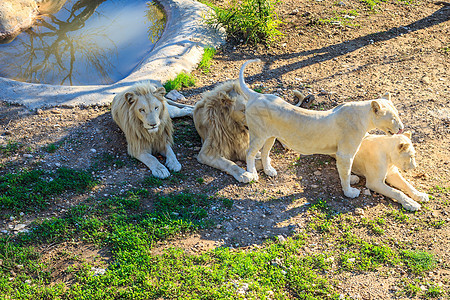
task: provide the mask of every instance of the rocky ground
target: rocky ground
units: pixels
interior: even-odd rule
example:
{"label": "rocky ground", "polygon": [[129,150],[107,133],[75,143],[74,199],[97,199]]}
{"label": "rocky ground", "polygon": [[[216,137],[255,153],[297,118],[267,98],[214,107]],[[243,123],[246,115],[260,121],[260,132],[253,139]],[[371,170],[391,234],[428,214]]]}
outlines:
{"label": "rocky ground", "polygon": [[[447,283],[450,278],[450,226],[449,192],[450,182],[450,8],[430,1],[387,1],[370,10],[360,1],[342,1],[332,5],[327,1],[287,0],[277,4],[278,17],[284,22],[280,30],[285,34],[271,47],[242,45],[232,39],[215,55],[209,73],[194,71],[197,81],[195,86],[181,91],[186,97],[186,104],[193,104],[201,98],[201,93],[228,79],[237,78],[239,67],[249,58],[262,58],[264,65],[250,65],[246,81],[268,93],[276,93],[293,104],[292,88],[315,95],[316,102],[311,109],[329,109],[343,102],[373,99],[387,92],[393,93],[393,100],[407,129],[413,132],[412,139],[417,152],[418,168],[403,175],[418,189],[427,192],[434,188],[434,199],[426,205],[425,212],[415,218],[444,220],[444,227],[419,230],[389,224],[385,234],[395,240],[411,242],[414,247],[434,253],[444,262],[438,270],[428,276]],[[389,199],[365,189],[363,180],[357,187],[363,192],[355,199],[344,198],[339,184],[334,159],[323,155],[301,156],[276,144],[270,155],[279,176],[272,178],[262,175],[256,184],[239,184],[229,175],[198,163],[195,157],[202,144],[189,117],[175,120],[175,150],[183,167],[182,171],[153,189],[156,194],[183,191],[223,196],[235,200],[231,211],[212,207],[210,214],[217,224],[213,228],[159,245],[154,251],[158,253],[168,246],[182,247],[194,253],[222,245],[237,247],[259,246],[268,237],[277,236],[285,238],[302,229],[308,218],[308,207],[313,202],[323,198],[336,211],[373,219],[384,214],[391,206],[398,211],[401,207]],[[6,234],[21,230],[33,220],[63,213],[67,208],[93,195],[111,194],[133,186],[140,187],[143,179],[152,174],[143,164],[127,156],[124,136],[112,120],[109,107],[64,108],[30,111],[23,107],[0,103],[0,146],[13,150],[0,155],[1,174],[29,167],[52,169],[62,166],[81,169],[94,168],[102,183],[90,194],[74,197],[67,195],[57,198],[50,209],[39,213],[0,219],[0,227]],[[343,291],[370,299],[390,299],[392,278],[365,274],[340,274]],[[311,244],[307,251],[321,251],[321,245]],[[372,298],[364,296],[361,290],[371,291]]]}

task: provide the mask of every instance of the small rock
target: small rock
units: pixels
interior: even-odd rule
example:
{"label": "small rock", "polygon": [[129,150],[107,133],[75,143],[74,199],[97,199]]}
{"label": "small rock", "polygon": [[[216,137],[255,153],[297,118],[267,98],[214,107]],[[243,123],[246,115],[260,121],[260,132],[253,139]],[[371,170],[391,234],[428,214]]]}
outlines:
{"label": "small rock", "polygon": [[24,213],[22,212],[19,213],[20,216],[24,216]]}
{"label": "small rock", "polygon": [[345,299],[345,295],[344,294],[340,294],[339,296],[339,300],[341,300]]}
{"label": "small rock", "polygon": [[61,114],[61,111],[58,109],[53,109],[49,111],[53,114]]}
{"label": "small rock", "polygon": [[97,150],[93,148],[92,149],[91,147],[90,152],[95,153],[97,152]]}
{"label": "small rock", "polygon": [[321,175],[321,172],[320,171],[316,171],[315,170],[314,175],[319,176]]}
{"label": "small rock", "polygon": [[183,95],[179,92],[176,90],[171,90],[165,97],[173,101],[184,100],[186,99],[184,95]]}
{"label": "small rock", "polygon": [[10,216],[9,220],[11,221],[15,220],[15,217],[14,216]]}
{"label": "small rock", "polygon": [[422,77],[421,81],[425,84],[427,84],[427,85],[431,83],[431,81],[429,77],[425,75],[426,76]]}
{"label": "small rock", "polygon": [[61,164],[59,163],[55,163],[56,168],[57,167],[61,167]]}
{"label": "small rock", "polygon": [[30,284],[33,282],[29,279],[28,279],[26,280],[25,281],[26,284]]}
{"label": "small rock", "polygon": [[350,258],[349,257],[348,262],[354,263],[356,260],[355,258]]}
{"label": "small rock", "polygon": [[361,208],[356,208],[355,210],[355,214],[360,216],[364,216],[364,210]]}
{"label": "small rock", "polygon": [[311,188],[318,188],[320,186],[316,185],[311,185]]}
{"label": "small rock", "polygon": [[33,155],[29,154],[23,154],[23,157],[26,158],[30,159],[33,158]]}
{"label": "small rock", "polygon": [[44,113],[42,109],[37,109],[36,112],[36,114],[40,115],[44,114]]}
{"label": "small rock", "polygon": [[371,195],[371,193],[369,189],[364,189],[363,192],[364,195],[369,196]]}
{"label": "small rock", "polygon": [[19,270],[24,268],[25,267],[21,264],[16,265],[16,268],[19,269]]}
{"label": "small rock", "polygon": [[14,229],[15,231],[19,231],[25,228],[26,226],[26,224],[19,224],[15,225]]}
{"label": "small rock", "polygon": [[346,6],[346,4],[342,1],[341,1],[337,4],[340,6]]}
{"label": "small rock", "polygon": [[282,235],[277,235],[277,237],[280,243],[282,243],[286,241],[286,238]]}
{"label": "small rock", "polygon": [[295,9],[289,14],[294,15],[295,15],[299,13],[299,10],[297,9]]}
{"label": "small rock", "polygon": [[92,266],[91,271],[95,272],[94,273],[94,276],[103,275],[106,273],[106,269],[93,267]]}

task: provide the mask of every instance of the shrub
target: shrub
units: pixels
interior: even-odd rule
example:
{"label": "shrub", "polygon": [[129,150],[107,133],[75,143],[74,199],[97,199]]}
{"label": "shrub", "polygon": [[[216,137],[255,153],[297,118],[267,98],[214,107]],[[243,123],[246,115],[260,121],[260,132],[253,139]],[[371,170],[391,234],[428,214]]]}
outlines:
{"label": "shrub", "polygon": [[274,10],[274,7],[277,2],[276,0],[244,0],[240,4],[236,0],[232,0],[228,8],[213,7],[214,14],[206,20],[208,24],[219,25],[223,26],[229,35],[245,40],[246,43],[256,44],[261,42],[264,43],[269,44],[282,34],[278,29],[279,24],[282,23],[278,18]]}
{"label": "shrub", "polygon": [[182,88],[183,87],[187,87],[194,86],[195,84],[195,78],[191,75],[183,72],[179,74],[178,74],[176,78],[172,80],[168,80],[164,85],[165,90],[168,92],[172,90],[178,90]]}

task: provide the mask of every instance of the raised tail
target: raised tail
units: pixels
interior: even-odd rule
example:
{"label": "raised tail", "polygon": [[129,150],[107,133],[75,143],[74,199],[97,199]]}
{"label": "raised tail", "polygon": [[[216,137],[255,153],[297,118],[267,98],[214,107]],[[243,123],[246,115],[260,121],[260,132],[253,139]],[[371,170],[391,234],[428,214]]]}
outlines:
{"label": "raised tail", "polygon": [[240,70],[239,79],[240,88],[246,97],[250,98],[250,96],[257,93],[249,88],[246,84],[244,80],[244,73],[246,66],[250,63],[257,62],[261,62],[261,60],[259,59],[255,59],[247,61],[243,64]]}

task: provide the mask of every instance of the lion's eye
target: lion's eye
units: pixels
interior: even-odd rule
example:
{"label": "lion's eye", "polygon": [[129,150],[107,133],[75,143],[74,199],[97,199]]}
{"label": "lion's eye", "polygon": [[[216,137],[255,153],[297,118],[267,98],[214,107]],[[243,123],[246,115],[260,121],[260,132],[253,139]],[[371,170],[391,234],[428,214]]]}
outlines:
{"label": "lion's eye", "polygon": [[145,111],[145,109],[141,108],[140,107],[139,112],[144,113]]}
{"label": "lion's eye", "polygon": [[160,107],[155,107],[155,110],[158,110],[159,108]]}

